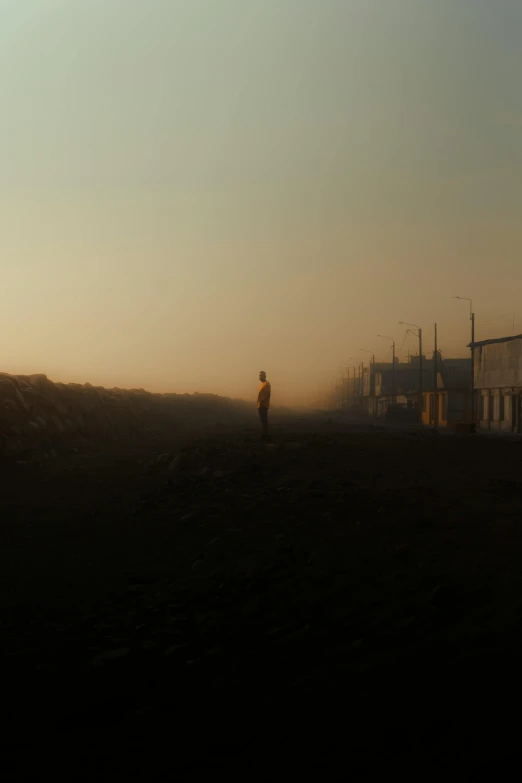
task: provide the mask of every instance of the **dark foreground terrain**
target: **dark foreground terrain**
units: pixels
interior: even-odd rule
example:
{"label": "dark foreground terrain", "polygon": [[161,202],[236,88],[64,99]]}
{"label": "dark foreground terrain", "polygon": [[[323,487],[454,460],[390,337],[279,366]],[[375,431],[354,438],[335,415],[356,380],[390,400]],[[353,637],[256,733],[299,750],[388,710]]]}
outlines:
{"label": "dark foreground terrain", "polygon": [[6,463],[2,469],[0,627],[4,654],[2,710],[7,722],[6,745],[13,753],[50,739],[71,746],[88,741],[90,759],[103,746],[112,754],[135,752],[168,733],[168,750],[176,762],[191,754],[193,765],[261,747],[263,757],[289,749],[301,763],[320,750],[353,758],[363,747],[375,756],[410,758],[421,747],[430,747],[437,757],[453,750],[476,759],[492,753],[500,737],[507,752],[518,739],[520,704],[519,672],[522,667],[522,443],[516,440],[442,436],[423,431],[393,431],[370,427],[349,428],[319,420],[280,422],[271,444],[261,445],[256,429],[206,437],[179,448],[168,442],[59,456],[40,465]]}

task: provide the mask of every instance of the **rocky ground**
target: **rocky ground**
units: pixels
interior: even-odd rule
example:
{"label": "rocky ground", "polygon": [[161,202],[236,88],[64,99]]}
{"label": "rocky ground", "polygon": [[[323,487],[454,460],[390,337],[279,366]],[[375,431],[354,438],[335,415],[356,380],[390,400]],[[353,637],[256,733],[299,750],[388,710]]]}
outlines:
{"label": "rocky ground", "polygon": [[266,753],[295,744],[301,760],[320,747],[354,756],[364,745],[406,759],[423,744],[434,744],[438,757],[452,747],[462,755],[491,752],[493,735],[501,732],[505,743],[518,725],[518,678],[522,649],[521,441],[350,426],[320,418],[300,421],[276,416],[273,442],[262,445],[256,429],[238,428],[174,444],[171,439],[85,450],[34,463],[5,462],[2,474],[1,571],[1,625],[6,693],[1,706],[10,723],[8,738],[13,753],[50,734],[67,744],[88,736],[92,748],[102,741],[143,741],[169,730],[174,753],[181,757],[196,736],[200,759],[232,758],[262,738]]}

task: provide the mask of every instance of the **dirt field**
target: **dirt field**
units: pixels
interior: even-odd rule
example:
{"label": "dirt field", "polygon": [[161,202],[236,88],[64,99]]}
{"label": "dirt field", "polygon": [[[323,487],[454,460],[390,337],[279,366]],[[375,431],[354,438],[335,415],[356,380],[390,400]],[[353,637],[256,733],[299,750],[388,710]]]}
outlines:
{"label": "dirt field", "polygon": [[350,755],[368,743],[394,757],[409,757],[421,745],[435,745],[438,756],[457,747],[461,756],[493,753],[492,737],[517,735],[522,654],[522,443],[517,440],[443,436],[424,431],[396,431],[367,426],[355,428],[320,419],[277,421],[271,444],[260,443],[257,428],[203,437],[181,449],[165,442],[61,457],[39,466],[4,464],[1,519],[1,625],[5,690],[2,707],[11,729],[6,736],[14,753],[50,734],[71,743],[89,736],[92,748],[109,737],[112,745],[159,736],[166,728],[176,756],[184,754],[189,739],[199,738],[199,759],[232,758],[262,737],[270,751],[296,742],[302,755],[320,747]]}

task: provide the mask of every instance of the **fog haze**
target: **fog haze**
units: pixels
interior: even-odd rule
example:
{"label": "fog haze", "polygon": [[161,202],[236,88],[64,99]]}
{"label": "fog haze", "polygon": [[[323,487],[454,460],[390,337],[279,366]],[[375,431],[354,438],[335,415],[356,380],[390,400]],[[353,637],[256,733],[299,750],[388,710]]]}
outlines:
{"label": "fog haze", "polygon": [[469,333],[466,305],[450,298],[456,294],[474,298],[478,339],[522,331],[522,313],[517,309],[522,278],[522,87],[522,4],[513,0],[223,0],[0,0],[0,197],[2,224],[0,235],[0,370],[13,373],[44,372],[55,380],[147,388],[152,391],[211,392],[237,397],[256,397],[259,369],[267,370],[275,404],[304,404],[315,400],[345,362],[366,348],[382,360],[391,354],[377,333],[395,337],[403,359],[416,345],[397,321],[422,324],[431,351],[431,324],[439,323],[439,345],[447,356],[465,356]]}

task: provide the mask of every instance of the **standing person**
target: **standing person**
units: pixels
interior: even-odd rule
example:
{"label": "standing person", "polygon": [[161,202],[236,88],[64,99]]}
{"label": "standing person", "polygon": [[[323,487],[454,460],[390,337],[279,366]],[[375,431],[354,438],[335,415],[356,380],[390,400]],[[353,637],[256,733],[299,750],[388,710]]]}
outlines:
{"label": "standing person", "polygon": [[268,440],[268,413],[270,405],[271,391],[271,385],[267,380],[266,373],[262,370],[259,375],[259,377],[261,384],[258,395],[257,406],[262,428],[262,436],[264,440]]}

